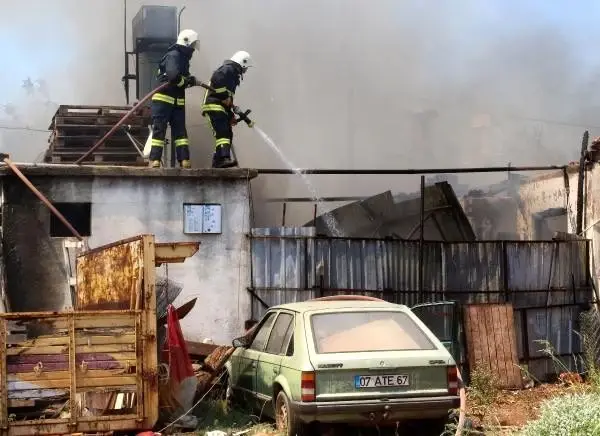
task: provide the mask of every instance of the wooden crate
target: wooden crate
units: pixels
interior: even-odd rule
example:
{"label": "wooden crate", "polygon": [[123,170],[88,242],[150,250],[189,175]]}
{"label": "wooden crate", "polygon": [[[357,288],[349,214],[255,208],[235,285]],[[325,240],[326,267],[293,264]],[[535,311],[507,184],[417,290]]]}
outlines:
{"label": "wooden crate", "polygon": [[[82,253],[77,259],[77,292],[75,310],[63,313],[0,313],[0,431],[4,436],[65,434],[88,432],[132,431],[152,428],[158,418],[158,362],[157,358],[155,268],[162,263],[181,262],[196,252],[199,244],[182,243],[156,244],[152,235],[141,235]],[[114,309],[92,310],[100,307],[110,307]]]}

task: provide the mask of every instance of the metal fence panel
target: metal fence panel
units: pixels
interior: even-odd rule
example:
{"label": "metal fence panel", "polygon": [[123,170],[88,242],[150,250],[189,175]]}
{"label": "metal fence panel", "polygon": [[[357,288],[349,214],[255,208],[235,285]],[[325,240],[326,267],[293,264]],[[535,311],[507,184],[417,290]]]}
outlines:
{"label": "metal fence panel", "polygon": [[502,241],[455,243],[439,242],[425,242],[423,248],[423,295],[419,295],[420,241],[412,241],[316,237],[314,228],[270,228],[252,230],[252,279],[250,290],[254,295],[252,308],[254,319],[262,316],[267,306],[310,299],[318,296],[354,293],[373,296],[410,306],[422,301],[457,300],[464,304],[510,302],[514,306],[519,357],[533,375],[545,381],[553,365],[540,351],[545,340],[550,343],[559,357],[573,367],[573,356],[582,350],[577,334],[579,314],[585,304],[593,301],[588,265],[589,241]]}

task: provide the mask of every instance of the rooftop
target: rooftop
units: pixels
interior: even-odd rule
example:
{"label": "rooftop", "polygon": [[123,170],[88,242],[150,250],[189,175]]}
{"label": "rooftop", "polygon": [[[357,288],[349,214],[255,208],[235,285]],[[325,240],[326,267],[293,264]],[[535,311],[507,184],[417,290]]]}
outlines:
{"label": "rooftop", "polygon": [[[64,164],[42,164],[20,163],[15,163],[21,172],[27,176],[36,176],[101,177],[108,177],[131,178],[139,177],[150,178],[154,177],[159,178],[168,178],[172,177],[179,178],[214,179],[253,179],[258,175],[257,171],[253,169],[235,168],[223,169],[201,168],[184,169],[178,168],[156,168],[125,166],[106,166],[86,165]],[[14,175],[11,169],[4,165],[0,167],[0,176]]]}
{"label": "rooftop", "polygon": [[338,300],[320,301],[310,300],[308,301],[284,304],[272,308],[282,309],[286,309],[297,312],[302,312],[325,309],[358,309],[362,308],[369,309],[386,309],[404,307],[404,306],[388,302],[382,301],[354,300]]}

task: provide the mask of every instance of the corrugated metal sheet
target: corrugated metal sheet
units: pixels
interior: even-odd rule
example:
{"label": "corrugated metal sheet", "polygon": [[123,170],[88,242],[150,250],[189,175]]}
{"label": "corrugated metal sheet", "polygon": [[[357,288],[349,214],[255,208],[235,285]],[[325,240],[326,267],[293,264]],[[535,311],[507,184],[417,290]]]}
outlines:
{"label": "corrugated metal sheet", "polygon": [[[276,228],[262,228],[252,229],[252,253],[251,286],[258,297],[269,306],[310,299],[315,297],[314,265],[315,229],[307,227],[280,227]],[[265,309],[258,299],[253,299],[252,310],[254,318],[259,318],[264,313]]]}
{"label": "corrugated metal sheet", "polygon": [[[593,299],[588,274],[587,257],[588,241],[550,241],[546,242],[494,241],[461,243],[427,242],[423,246],[424,272],[424,301],[457,300],[463,303],[492,303],[508,301],[514,305],[520,360],[539,357],[542,344],[535,341],[546,340],[552,343],[557,353],[566,355],[580,352],[580,346],[577,335],[579,307],[563,305],[585,303]],[[315,238],[314,227],[252,229],[252,287],[257,296],[269,306],[318,297],[320,287],[325,294],[358,293],[412,306],[418,302],[419,280],[419,241],[409,241],[366,239]],[[549,368],[547,360],[531,360],[530,371],[537,377],[546,378]],[[254,298],[253,314],[256,319],[266,311],[262,304]]]}

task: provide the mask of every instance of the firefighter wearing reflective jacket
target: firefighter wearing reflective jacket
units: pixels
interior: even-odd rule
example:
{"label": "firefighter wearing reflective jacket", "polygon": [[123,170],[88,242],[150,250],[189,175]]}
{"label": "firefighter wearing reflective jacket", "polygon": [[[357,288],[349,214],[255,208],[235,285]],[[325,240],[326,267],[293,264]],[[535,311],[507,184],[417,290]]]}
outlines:
{"label": "firefighter wearing reflective jacket", "polygon": [[151,167],[160,167],[165,141],[167,127],[170,123],[171,129],[172,142],[175,146],[177,161],[182,168],[191,168],[190,160],[189,143],[186,126],[185,113],[185,89],[197,84],[196,78],[190,74],[189,69],[191,58],[195,50],[199,50],[198,34],[192,30],[184,30],[179,33],[176,43],[170,47],[159,63],[158,78],[159,83],[169,82],[169,86],[153,95],[151,104],[152,120],[152,132],[151,149],[149,157]]}
{"label": "firefighter wearing reflective jacket", "polygon": [[225,61],[212,75],[210,84],[215,91],[206,91],[202,112],[211,127],[215,140],[215,148],[212,165],[213,168],[229,168],[237,165],[236,161],[232,159],[231,152],[233,134],[232,126],[236,124],[233,101],[235,92],[248,68],[252,66],[250,54],[244,51],[238,51],[230,59]]}

